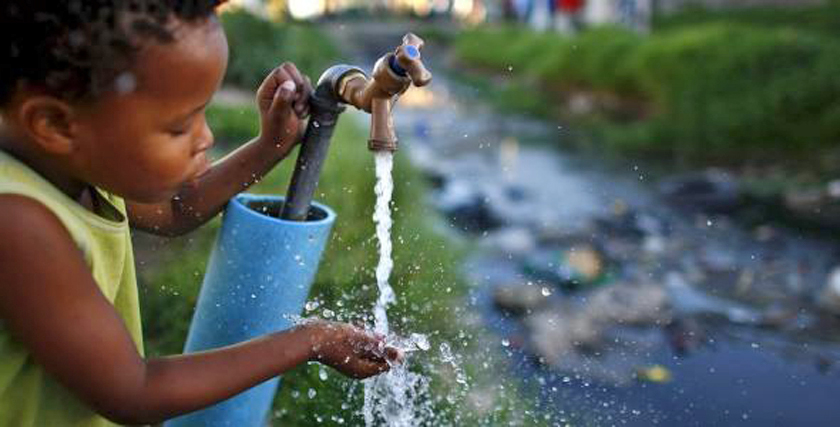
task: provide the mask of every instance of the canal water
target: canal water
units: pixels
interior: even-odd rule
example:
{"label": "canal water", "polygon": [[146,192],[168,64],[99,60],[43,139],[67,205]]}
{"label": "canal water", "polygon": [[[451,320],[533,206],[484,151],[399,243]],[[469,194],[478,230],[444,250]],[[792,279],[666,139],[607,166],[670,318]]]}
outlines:
{"label": "canal water", "polygon": [[[541,407],[553,425],[576,421],[598,425],[835,425],[840,409],[833,403],[840,392],[840,344],[837,320],[815,308],[814,300],[831,269],[839,263],[837,243],[771,224],[743,224],[733,216],[677,206],[659,191],[664,176],[630,160],[604,164],[596,156],[571,154],[565,147],[574,133],[558,124],[494,111],[475,89],[447,78],[439,68],[429,89],[412,89],[399,103],[395,115],[402,145],[435,188],[428,201],[440,210],[442,230],[472,248],[463,272],[473,286],[473,306],[499,341],[496,349],[510,357],[510,375],[518,378],[523,392],[536,390]],[[587,267],[568,262],[576,251],[594,256],[597,274],[570,274]],[[518,311],[500,308],[500,288],[508,295],[537,302]],[[628,288],[629,298],[603,297],[609,288]],[[630,306],[628,317],[615,315]]]}

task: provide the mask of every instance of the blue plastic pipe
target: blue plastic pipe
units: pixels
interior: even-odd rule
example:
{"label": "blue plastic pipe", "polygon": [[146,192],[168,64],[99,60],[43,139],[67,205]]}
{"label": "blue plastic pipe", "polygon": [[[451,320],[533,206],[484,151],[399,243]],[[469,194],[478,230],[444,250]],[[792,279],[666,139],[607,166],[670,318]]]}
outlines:
{"label": "blue plastic pipe", "polygon": [[[336,215],[330,208],[316,203],[312,204],[307,221],[291,221],[278,218],[284,198],[244,194],[236,197],[228,205],[221,230],[209,262],[186,344],[185,352],[195,352],[230,345],[273,332],[292,327],[295,315],[301,314]],[[174,419],[166,423],[166,427],[199,426],[231,426],[238,427],[263,426],[279,383],[279,378],[275,378],[209,408]]]}

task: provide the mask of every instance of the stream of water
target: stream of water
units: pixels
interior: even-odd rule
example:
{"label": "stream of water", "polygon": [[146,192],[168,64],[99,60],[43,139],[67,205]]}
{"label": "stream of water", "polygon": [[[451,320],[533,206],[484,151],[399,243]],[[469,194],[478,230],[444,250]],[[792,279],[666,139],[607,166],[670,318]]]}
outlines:
{"label": "stream of water", "polygon": [[[383,425],[402,427],[408,427],[420,424],[419,420],[432,418],[432,409],[428,393],[429,383],[428,378],[409,370],[407,363],[397,363],[392,365],[390,371],[365,381],[364,386],[365,395],[363,413],[366,426]],[[393,267],[391,233],[392,221],[390,207],[393,190],[392,170],[393,166],[393,153],[384,151],[375,153],[376,184],[375,186],[376,202],[373,218],[376,225],[376,234],[379,246],[379,259],[375,273],[379,295],[373,311],[375,321],[374,330],[388,338],[390,331],[387,314],[387,307],[396,301],[396,296],[388,281]],[[427,337],[414,333],[406,343],[413,348],[428,349]]]}

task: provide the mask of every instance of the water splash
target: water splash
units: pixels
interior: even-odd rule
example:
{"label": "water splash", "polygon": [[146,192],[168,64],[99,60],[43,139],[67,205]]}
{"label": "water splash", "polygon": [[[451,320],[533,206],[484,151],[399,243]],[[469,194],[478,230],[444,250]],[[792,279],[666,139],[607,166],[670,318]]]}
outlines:
{"label": "water splash", "polygon": [[[363,413],[366,426],[381,425],[407,427],[421,424],[418,420],[429,419],[433,416],[431,400],[427,398],[429,390],[429,379],[408,370],[406,363],[393,365],[389,372],[365,381],[365,393]],[[376,270],[376,279],[379,292],[379,297],[374,308],[375,331],[386,336],[390,333],[387,315],[387,307],[395,301],[395,294],[388,281],[393,267],[390,230],[392,224],[390,206],[393,190],[392,170],[393,166],[393,154],[389,152],[379,152],[375,154],[377,180],[375,191],[377,197],[373,219],[376,224],[376,234],[379,244],[379,260]],[[391,344],[408,351],[429,349],[428,338],[419,334],[412,334],[406,343],[396,337]]]}

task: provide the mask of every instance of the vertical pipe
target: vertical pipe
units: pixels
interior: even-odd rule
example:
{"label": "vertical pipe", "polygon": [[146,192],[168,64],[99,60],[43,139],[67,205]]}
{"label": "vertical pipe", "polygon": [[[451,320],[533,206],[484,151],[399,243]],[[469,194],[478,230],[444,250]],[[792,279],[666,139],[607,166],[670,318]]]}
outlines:
{"label": "vertical pipe", "polygon": [[339,115],[345,108],[329,98],[325,98],[317,92],[313,94],[310,104],[310,108],[312,112],[301,146],[300,151],[281,215],[283,219],[294,221],[305,221],[318,181],[320,174]]}

